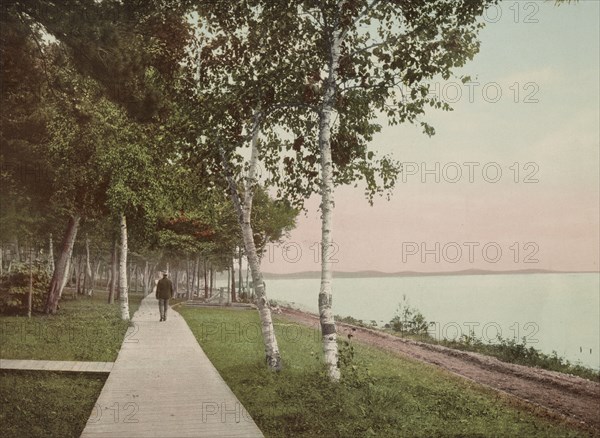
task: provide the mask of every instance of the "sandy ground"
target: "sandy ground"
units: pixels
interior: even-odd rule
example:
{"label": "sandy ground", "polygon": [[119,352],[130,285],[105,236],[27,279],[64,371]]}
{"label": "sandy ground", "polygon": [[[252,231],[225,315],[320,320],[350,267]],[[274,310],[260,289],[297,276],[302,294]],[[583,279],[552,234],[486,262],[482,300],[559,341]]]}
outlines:
{"label": "sandy ground", "polygon": [[[475,353],[459,351],[445,347],[423,343],[401,338],[375,330],[338,323],[338,333],[345,338],[348,334],[352,334],[354,340],[371,345],[436,366],[515,398],[524,403],[539,414],[560,418],[596,436],[600,436],[600,384],[579,377],[541,369],[506,363],[495,358]],[[282,315],[296,322],[318,328],[318,316],[290,309],[282,309]]]}

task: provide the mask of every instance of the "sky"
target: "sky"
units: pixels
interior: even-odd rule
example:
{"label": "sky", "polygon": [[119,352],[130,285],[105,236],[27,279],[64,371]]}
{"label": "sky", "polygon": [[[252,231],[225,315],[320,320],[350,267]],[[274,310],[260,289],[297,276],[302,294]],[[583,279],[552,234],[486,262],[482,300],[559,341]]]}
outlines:
{"label": "sky", "polygon": [[[600,1],[584,0],[574,4],[555,6],[553,1],[509,1],[487,12],[479,54],[457,73],[471,76],[473,82],[467,86],[453,80],[434,84],[433,91],[453,104],[453,112],[432,111],[423,119],[435,127],[436,135],[431,138],[424,135],[419,127],[411,125],[388,127],[385,119],[381,119],[383,129],[369,147],[380,154],[390,154],[403,163],[404,170],[390,200],[379,197],[371,208],[360,187],[337,187],[335,195],[333,268],[338,271],[376,270],[386,272],[410,271],[437,272],[471,269],[504,270],[539,269],[574,271],[598,271],[600,255],[600,116],[599,111]],[[307,211],[299,215],[297,227],[282,244],[269,246],[262,263],[264,272],[283,273],[319,270],[320,213],[318,196],[307,201]]]}

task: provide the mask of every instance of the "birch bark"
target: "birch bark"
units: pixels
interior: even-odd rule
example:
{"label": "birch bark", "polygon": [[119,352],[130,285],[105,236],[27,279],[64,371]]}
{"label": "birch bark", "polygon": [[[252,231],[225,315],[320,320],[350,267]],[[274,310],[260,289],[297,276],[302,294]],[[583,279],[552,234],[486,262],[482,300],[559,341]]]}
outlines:
{"label": "birch bark", "polygon": [[71,216],[69,220],[67,228],[61,247],[61,252],[55,267],[52,279],[50,283],[45,306],[45,313],[50,314],[55,314],[58,307],[58,302],[64,286],[65,278],[68,274],[68,264],[72,254],[74,244],[79,226],[80,220],[80,216]]}
{"label": "birch bark", "polygon": [[[240,198],[239,192],[231,174],[226,172],[232,200],[236,209],[242,231],[243,240],[256,294],[256,304],[258,308],[261,324],[261,331],[265,348],[265,359],[270,370],[280,371],[282,366],[281,358],[275,334],[269,302],[267,296],[259,259],[254,240],[251,218],[254,189],[257,183],[256,176],[258,161],[258,114],[256,114],[252,132],[251,151],[248,174],[245,182],[243,202]],[[223,164],[227,169],[227,163],[223,154]]]}
{"label": "birch bark", "polygon": [[120,248],[119,271],[119,296],[122,320],[129,320],[130,318],[128,300],[127,264],[128,250],[126,216],[121,213],[120,221],[121,243]]}
{"label": "birch bark", "polygon": [[90,259],[89,238],[86,238],[85,242],[86,258],[85,264],[84,287],[84,293],[90,296],[93,294],[93,283],[92,279],[93,277]]}
{"label": "birch bark", "polygon": [[[321,261],[321,281],[318,301],[324,358],[330,380],[337,381],[340,377],[340,371],[338,365],[338,352],[336,327],[332,310],[332,267],[330,251],[333,247],[332,233],[333,223],[334,193],[331,145],[331,125],[335,99],[337,75],[337,70],[339,65],[340,51],[343,38],[340,29],[336,26],[333,30],[330,41],[329,52],[328,75],[324,82],[323,99],[322,105],[319,111],[319,144],[321,159],[321,200],[322,220]],[[339,5],[339,10],[343,5],[343,0]]]}
{"label": "birch bark", "polygon": [[53,237],[51,233],[49,236],[49,244],[48,265],[48,269],[51,274],[53,272],[55,268],[54,256],[53,241]]}

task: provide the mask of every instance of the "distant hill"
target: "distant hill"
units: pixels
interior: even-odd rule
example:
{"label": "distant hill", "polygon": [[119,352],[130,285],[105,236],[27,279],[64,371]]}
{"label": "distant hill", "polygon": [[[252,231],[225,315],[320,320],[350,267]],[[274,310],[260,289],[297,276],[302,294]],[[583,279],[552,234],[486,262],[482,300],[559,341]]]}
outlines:
{"label": "distant hill", "polygon": [[[544,274],[579,273],[599,273],[592,271],[559,271],[540,269],[533,269],[513,270],[497,271],[477,269],[469,269],[465,270],[442,272],[429,272],[407,271],[402,271],[390,273],[372,270],[348,272],[342,271],[333,271],[333,278],[359,278],[404,277],[427,276],[474,275],[494,275],[527,274]],[[264,279],[316,279],[320,278],[320,271],[303,271],[303,272],[280,274],[274,273],[263,273]]]}

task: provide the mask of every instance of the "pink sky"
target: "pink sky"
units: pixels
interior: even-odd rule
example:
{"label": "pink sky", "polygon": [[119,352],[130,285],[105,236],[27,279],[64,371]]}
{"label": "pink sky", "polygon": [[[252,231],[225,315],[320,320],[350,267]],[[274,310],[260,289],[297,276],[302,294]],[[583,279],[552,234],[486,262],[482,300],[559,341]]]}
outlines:
{"label": "pink sky", "polygon": [[[598,192],[578,194],[570,192],[541,194],[516,191],[509,196],[502,196],[492,191],[486,196],[470,199],[464,194],[452,188],[435,190],[426,197],[419,191],[400,191],[389,201],[377,200],[373,208],[355,191],[343,187],[337,191],[333,238],[339,249],[333,269],[343,271],[374,270],[389,272],[406,270],[428,272],[475,269],[507,270],[532,268],[577,271],[599,271],[599,242]],[[299,216],[298,225],[283,245],[272,247],[263,259],[263,269],[267,272],[285,273],[320,269],[315,253],[320,237],[319,213],[315,210],[319,200],[315,197],[309,202],[310,208],[307,216]],[[530,264],[524,261],[530,255]]]}

